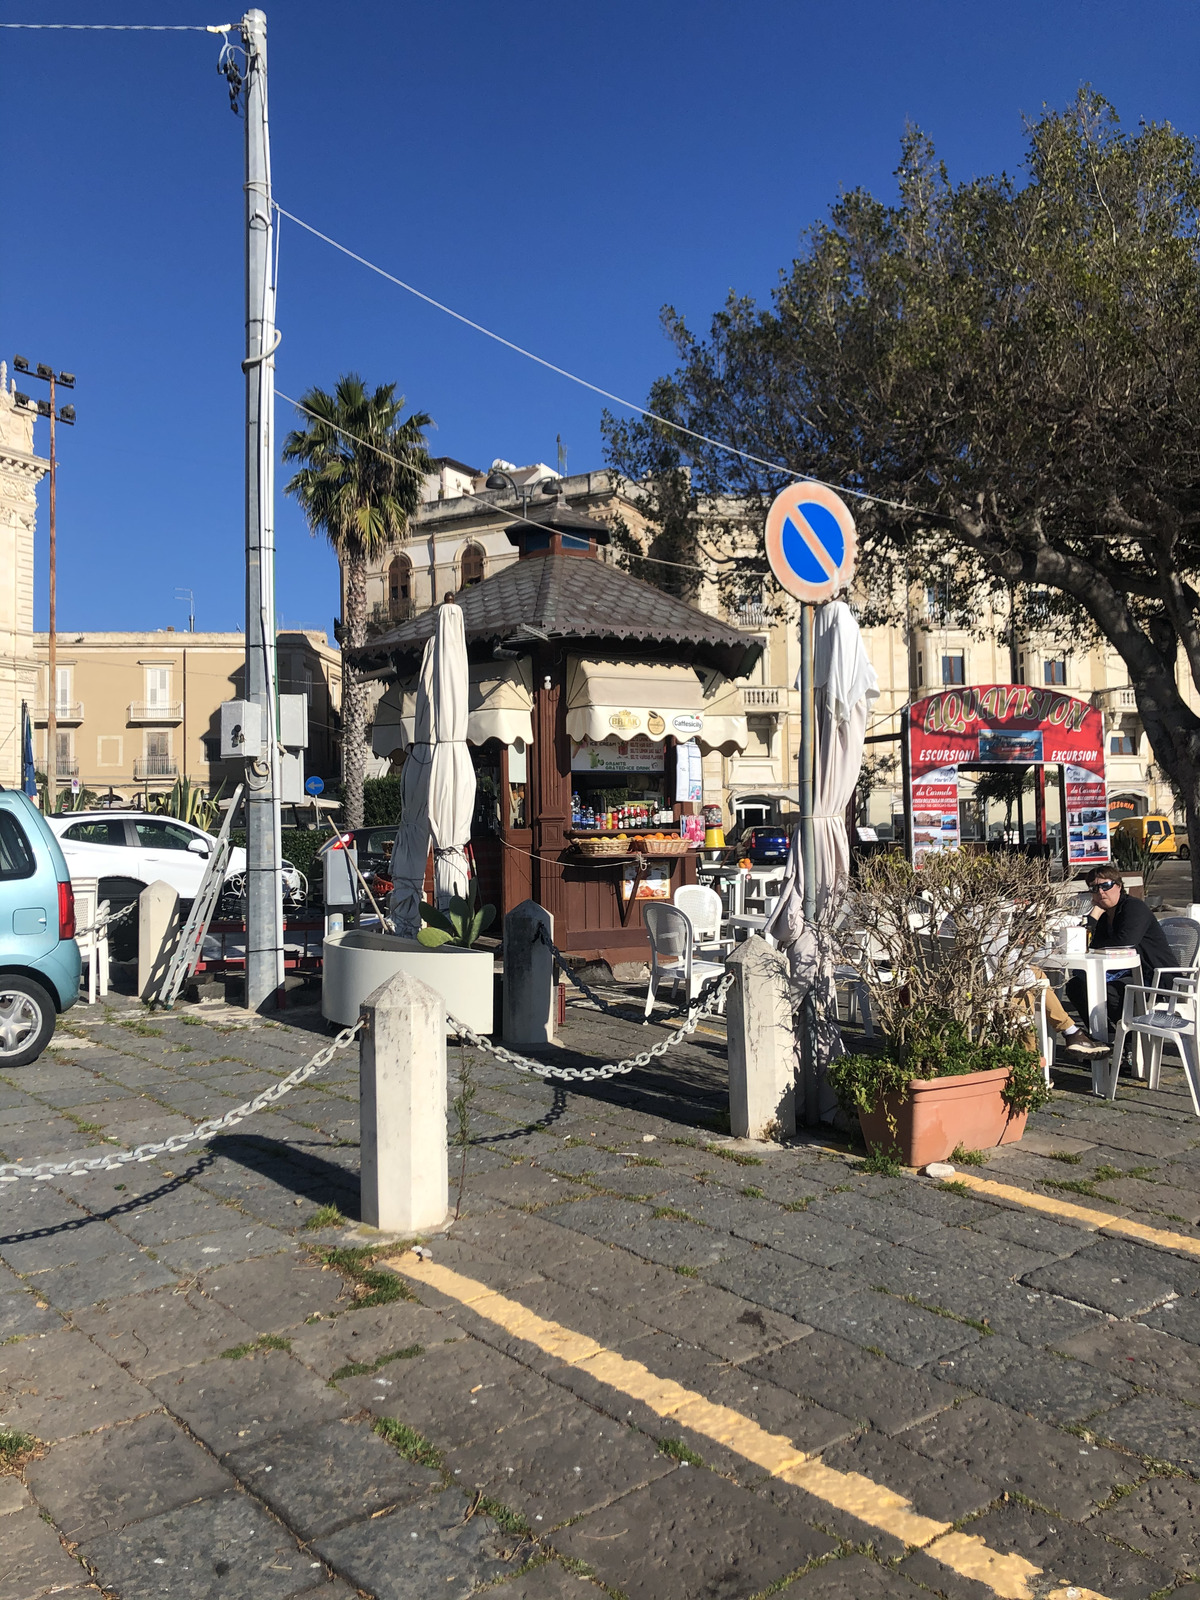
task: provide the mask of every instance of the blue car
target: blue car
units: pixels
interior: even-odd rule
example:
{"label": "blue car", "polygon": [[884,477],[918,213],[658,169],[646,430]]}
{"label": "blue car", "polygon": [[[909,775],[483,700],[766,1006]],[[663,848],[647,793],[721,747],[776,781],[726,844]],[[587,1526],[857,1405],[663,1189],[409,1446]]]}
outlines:
{"label": "blue car", "polygon": [[0,793],[0,1071],[32,1062],[42,1053],[54,1032],[57,1015],[75,1003],[79,992],[81,958],[75,938],[75,896],[61,847],[40,812],[23,792],[3,789]]}

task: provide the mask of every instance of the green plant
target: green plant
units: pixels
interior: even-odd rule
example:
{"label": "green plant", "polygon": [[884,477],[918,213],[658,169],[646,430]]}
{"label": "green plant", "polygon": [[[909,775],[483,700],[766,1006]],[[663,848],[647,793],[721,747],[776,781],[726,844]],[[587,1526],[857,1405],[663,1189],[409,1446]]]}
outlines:
{"label": "green plant", "polygon": [[870,1148],[868,1155],[862,1163],[862,1170],[873,1174],[891,1177],[901,1176],[903,1169],[901,1163],[888,1154],[881,1147]]}
{"label": "green plant", "polygon": [[450,942],[465,948],[471,948],[479,937],[492,923],[496,914],[496,906],[489,904],[478,906],[478,879],[471,878],[466,896],[451,896],[446,911],[424,902],[420,908],[421,920],[427,925],[420,929],[417,936],[420,943],[428,948],[437,948]]}
{"label": "green plant", "polygon": [[187,778],[179,778],[168,792],[147,797],[147,809],[156,814],[172,817],[211,832],[219,821],[221,813],[218,802],[224,787],[224,782],[211,797]]}
{"label": "green plant", "polygon": [[657,1447],[660,1452],[681,1463],[696,1467],[703,1467],[705,1463],[702,1457],[692,1450],[680,1439],[665,1437],[657,1440]]}
{"label": "green plant", "polygon": [[260,1336],[254,1340],[226,1349],[220,1353],[221,1359],[240,1360],[257,1352],[275,1350],[287,1352],[291,1350],[291,1341],[279,1336],[269,1334]]}
{"label": "green plant", "polygon": [[359,1309],[389,1303],[396,1300],[414,1300],[416,1296],[405,1281],[398,1274],[375,1269],[373,1265],[376,1258],[386,1250],[390,1252],[398,1247],[390,1245],[380,1247],[336,1248],[318,1250],[320,1259],[343,1274],[355,1287],[355,1308]]}
{"label": "green plant", "polygon": [[1110,846],[1112,859],[1122,872],[1142,873],[1144,889],[1148,889],[1161,864],[1168,857],[1153,853],[1149,841],[1142,841],[1132,834],[1118,830],[1110,832]]}
{"label": "green plant", "polygon": [[308,1218],[304,1225],[305,1229],[313,1231],[329,1227],[344,1225],[345,1219],[340,1210],[335,1204],[328,1204],[321,1207]]}
{"label": "green plant", "polygon": [[715,1143],[706,1143],[703,1147],[705,1152],[741,1166],[759,1166],[763,1164],[762,1159],[757,1157],[740,1152],[731,1150]]}
{"label": "green plant", "polygon": [[385,1417],[378,1419],[374,1425],[374,1431],[389,1442],[403,1456],[416,1464],[438,1470],[443,1469],[443,1460],[440,1452],[422,1435],[407,1425],[395,1419]]}
{"label": "green plant", "polygon": [[413,1359],[425,1353],[422,1345],[412,1345],[384,1355],[369,1363],[349,1363],[332,1373],[330,1383],[354,1377],[372,1374],[384,1366],[396,1361]]}
{"label": "green plant", "polygon": [[986,1164],[987,1158],[986,1152],[976,1149],[968,1149],[960,1143],[953,1150],[950,1157],[951,1162],[966,1166],[982,1166]]}

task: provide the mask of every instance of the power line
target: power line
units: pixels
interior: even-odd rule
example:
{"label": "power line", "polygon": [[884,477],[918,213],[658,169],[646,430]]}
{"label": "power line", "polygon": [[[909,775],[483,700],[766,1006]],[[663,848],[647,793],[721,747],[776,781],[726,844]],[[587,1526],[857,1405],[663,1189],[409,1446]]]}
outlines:
{"label": "power line", "polygon": [[558,375],[614,403],[676,432],[746,461],[798,481],[809,482],[860,500],[906,513],[936,518],[941,516],[917,507],[883,498],[873,493],[827,482],[812,475],[753,454],[682,425],[601,387],[521,346],[448,306],[379,266],[272,201],[275,210],[315,237],[418,299],[495,342]]}
{"label": "power line", "polygon": [[214,25],[92,24],[63,24],[0,22],[0,28],[13,30],[34,31],[126,31],[226,33],[232,30],[237,24]]}
{"label": "power line", "polygon": [[[419,473],[420,469],[409,462],[384,450],[372,442],[341,427],[287,395],[276,386],[275,391],[276,396],[339,435],[354,442],[411,472]],[[711,576],[710,569],[697,564],[674,562],[641,554],[633,551],[622,551],[632,559],[695,571]],[[517,512],[506,513],[512,521],[544,531],[543,525]],[[462,495],[492,509],[500,509],[494,502],[477,493],[461,489]],[[732,555],[726,560],[732,564],[739,559]]]}

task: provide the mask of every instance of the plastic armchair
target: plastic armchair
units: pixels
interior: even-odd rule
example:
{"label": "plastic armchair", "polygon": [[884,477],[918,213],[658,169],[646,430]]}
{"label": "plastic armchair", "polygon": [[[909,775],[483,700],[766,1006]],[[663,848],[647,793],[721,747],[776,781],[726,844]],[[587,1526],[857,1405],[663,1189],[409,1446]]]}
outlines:
{"label": "plastic armchair", "polygon": [[1103,1091],[1111,1101],[1115,1101],[1125,1041],[1131,1033],[1146,1042],[1149,1057],[1148,1088],[1153,1091],[1159,1088],[1163,1047],[1168,1042],[1174,1043],[1180,1054],[1195,1113],[1200,1117],[1200,1046],[1197,1027],[1198,985],[1200,977],[1192,975],[1174,976],[1170,983],[1145,986],[1128,985],[1125,990],[1122,1014],[1117,1026]]}
{"label": "plastic armchair", "polygon": [[710,958],[723,961],[733,947],[733,938],[722,936],[723,909],[720,895],[712,888],[700,885],[682,885],[674,891],[673,904],[689,918],[692,928],[694,954],[708,954]]}
{"label": "plastic armchair", "polygon": [[109,949],[107,929],[95,926],[109,913],[110,905],[108,901],[98,902],[98,884],[96,880],[80,879],[74,882],[77,927],[81,930],[75,938],[87,976],[87,1000],[89,1004],[95,1003],[97,996],[106,997],[109,990]]}
{"label": "plastic armchair", "polygon": [[673,904],[647,903],[642,911],[651,949],[651,968],[644,1014],[645,1021],[651,1017],[659,981],[670,982],[672,998],[682,985],[686,1001],[690,1002],[709,978],[720,976],[725,970],[723,963],[694,960],[693,955],[693,931],[691,922],[685,913]]}

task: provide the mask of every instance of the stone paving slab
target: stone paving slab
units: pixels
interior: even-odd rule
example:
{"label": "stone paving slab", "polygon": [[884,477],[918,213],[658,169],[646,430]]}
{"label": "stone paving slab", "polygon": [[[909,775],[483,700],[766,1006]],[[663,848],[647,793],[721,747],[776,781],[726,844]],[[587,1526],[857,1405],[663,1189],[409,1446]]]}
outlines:
{"label": "stone paving slab", "polygon": [[1147,1393],[1137,1396],[1097,1421],[1096,1432],[1114,1443],[1149,1459],[1169,1462],[1200,1477],[1200,1409],[1169,1397]]}
{"label": "stone paving slab", "polygon": [[182,1419],[197,1438],[218,1456],[238,1448],[244,1440],[252,1444],[286,1429],[304,1425],[318,1426],[352,1410],[345,1397],[325,1384],[282,1350],[261,1350],[237,1359],[217,1359],[147,1380],[147,1388],[172,1413]]}
{"label": "stone paving slab", "polygon": [[4,1402],[3,1425],[51,1442],[136,1417],[157,1408],[159,1402],[107,1355],[100,1353],[79,1331],[65,1330],[0,1348],[0,1397]]}
{"label": "stone paving slab", "polygon": [[177,1422],[159,1412],[57,1446],[25,1469],[30,1489],[69,1542],[85,1541],[230,1488],[229,1476],[202,1447],[189,1438]]}
{"label": "stone paving slab", "polygon": [[812,1309],[806,1314],[815,1328],[875,1349],[904,1366],[919,1367],[945,1360],[966,1346],[978,1342],[980,1334],[975,1328],[873,1290],[861,1291]]}
{"label": "stone paving slab", "polygon": [[581,1519],[553,1538],[555,1549],[588,1565],[604,1582],[635,1600],[689,1600],[693,1596],[729,1597],[756,1593],[835,1548],[834,1541],[795,1521],[768,1502],[701,1470],[683,1468],[611,1506]]}
{"label": "stone paving slab", "polygon": [[344,1303],[345,1285],[338,1274],[324,1271],[310,1257],[295,1253],[259,1261],[222,1265],[199,1280],[202,1292],[240,1317],[260,1333],[280,1333],[298,1325],[314,1314],[331,1315]]}
{"label": "stone paving slab", "polygon": [[1108,1323],[1066,1341],[1061,1347],[1064,1352],[1138,1386],[1171,1394],[1194,1405],[1200,1405],[1200,1348],[1140,1323]]}
{"label": "stone paving slab", "polygon": [[64,1550],[55,1529],[47,1524],[33,1505],[5,1517],[0,1534],[0,1600],[33,1600],[37,1596],[49,1593],[76,1595],[82,1592],[89,1576],[81,1564]]}
{"label": "stone paving slab", "polygon": [[1101,1416],[1135,1394],[1132,1383],[1080,1360],[1048,1361],[1043,1353],[1015,1340],[996,1335],[956,1354],[954,1381],[1013,1410],[1038,1419],[1066,1425],[1082,1423]]}
{"label": "stone paving slab", "polygon": [[434,1595],[451,1600],[465,1600],[475,1589],[521,1567],[532,1551],[529,1542],[503,1532],[487,1516],[477,1514],[464,1521],[467,1502],[455,1491],[446,1491],[434,1498],[399,1508],[383,1517],[352,1525],[318,1541],[313,1548],[353,1584],[381,1600],[428,1600]]}
{"label": "stone paving slab", "polygon": [[800,1343],[747,1363],[746,1371],[760,1376],[790,1392],[832,1409],[886,1434],[893,1434],[953,1406],[962,1393],[939,1378],[915,1373],[859,1345],[816,1331]]}
{"label": "stone paving slab", "polygon": [[1200,1568],[1200,1485],[1193,1478],[1153,1478],[1088,1521],[1088,1528],[1145,1555],[1164,1562],[1177,1571],[1195,1571]]}

